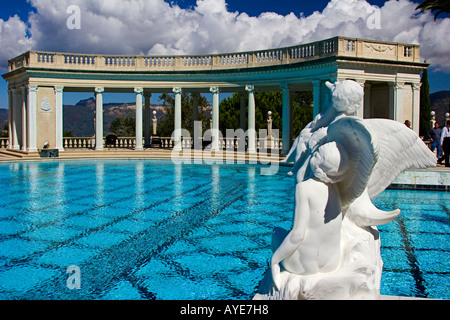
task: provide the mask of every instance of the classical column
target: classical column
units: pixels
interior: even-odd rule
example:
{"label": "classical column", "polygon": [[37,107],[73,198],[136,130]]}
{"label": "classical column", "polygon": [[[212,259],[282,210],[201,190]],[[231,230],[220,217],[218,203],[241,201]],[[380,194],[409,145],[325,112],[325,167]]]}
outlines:
{"label": "classical column", "polygon": [[421,83],[413,83],[412,86],[413,93],[412,102],[413,102],[412,107],[413,108],[412,113],[413,114],[412,125],[413,130],[419,135],[420,125],[420,103]]}
{"label": "classical column", "polygon": [[104,144],[103,137],[103,98],[104,88],[102,87],[97,87],[95,88],[96,96],[96,134],[95,139],[96,145],[95,150],[99,151],[103,151]]}
{"label": "classical column", "polygon": [[[290,96],[290,90],[288,84],[281,84],[281,88],[283,92],[283,97],[282,120],[282,144],[283,142],[282,150],[282,154],[287,155],[290,150],[292,142],[292,112]],[[316,96],[314,96],[314,101],[316,101]]]}
{"label": "classical column", "polygon": [[174,127],[174,151],[178,151],[182,150],[181,132],[182,126],[182,98],[182,88],[178,87],[173,88],[173,90],[175,94],[175,98]]}
{"label": "classical column", "polygon": [[22,97],[21,101],[22,113],[22,146],[21,150],[23,151],[27,151],[28,150],[27,145],[27,98],[27,88],[26,86],[22,86]]}
{"label": "classical column", "polygon": [[212,87],[211,86],[210,91],[212,94],[213,101],[212,112],[212,138],[211,151],[216,152],[220,151],[219,150],[219,141],[220,137],[219,130],[219,88],[217,87]]}
{"label": "classical column", "polygon": [[256,133],[255,114],[256,110],[254,93],[255,89],[253,85],[247,85],[245,89],[248,93],[248,146],[247,151],[250,153],[256,153]]}
{"label": "classical column", "polygon": [[389,83],[389,99],[390,103],[389,108],[389,115],[390,119],[401,122],[403,122],[406,120],[411,120],[409,119],[402,119],[402,113],[403,91],[402,93],[404,83],[396,82],[392,83]]}
{"label": "classical column", "polygon": [[135,88],[134,91],[136,94],[136,139],[135,150],[138,151],[142,151],[143,149],[143,88]]}
{"label": "classical column", "polygon": [[151,104],[151,96],[152,96],[150,92],[145,92],[144,95],[145,100],[144,115],[144,141],[145,139],[144,145],[145,147],[149,147],[151,143],[150,140],[150,130],[151,112],[150,108]]}
{"label": "classical column", "polygon": [[28,123],[28,152],[37,152],[37,96],[38,86],[34,85],[28,85],[28,111],[27,115],[28,115],[27,119]]}
{"label": "classical column", "polygon": [[13,104],[13,129],[12,127],[13,133],[13,142],[12,149],[16,150],[20,150],[19,139],[20,135],[19,132],[21,127],[20,126],[21,119],[20,112],[20,107],[19,103],[20,93],[17,89],[12,89],[13,99],[12,106]]}
{"label": "classical column", "polygon": [[14,143],[13,134],[13,110],[13,94],[11,89],[8,89],[8,131],[9,143],[8,147],[11,149]]}
{"label": "classical column", "polygon": [[364,110],[363,114],[365,119],[367,119],[371,118],[371,112],[372,114],[371,107],[371,84],[367,83],[365,83],[364,88]]}
{"label": "classical column", "polygon": [[55,86],[56,104],[56,110],[55,108],[56,116],[56,148],[60,151],[64,151],[63,136],[63,91],[64,87],[62,86]]}
{"label": "classical column", "polygon": [[313,117],[315,118],[321,111],[321,81],[319,80],[314,80],[316,81],[312,81],[313,87]]}
{"label": "classical column", "polygon": [[[366,105],[365,106],[366,102],[365,98],[364,96],[361,102],[361,107],[355,112],[354,116],[356,116],[363,119],[364,117]],[[360,84],[364,91],[364,95],[365,93],[365,86],[366,81],[364,80],[358,80],[356,81],[359,85]]]}

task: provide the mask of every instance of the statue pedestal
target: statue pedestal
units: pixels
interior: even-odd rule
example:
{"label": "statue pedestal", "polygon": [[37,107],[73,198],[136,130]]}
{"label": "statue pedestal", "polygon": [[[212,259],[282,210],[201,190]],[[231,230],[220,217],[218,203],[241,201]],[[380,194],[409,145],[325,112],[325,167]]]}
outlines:
{"label": "statue pedestal", "polygon": [[298,275],[285,271],[280,272],[280,288],[275,288],[272,278],[271,270],[267,271],[258,291],[253,300],[380,300],[380,286],[383,263],[380,253],[381,242],[377,228],[373,227],[361,228],[345,217],[342,224],[341,245],[341,262],[338,268],[333,272],[308,275]]}

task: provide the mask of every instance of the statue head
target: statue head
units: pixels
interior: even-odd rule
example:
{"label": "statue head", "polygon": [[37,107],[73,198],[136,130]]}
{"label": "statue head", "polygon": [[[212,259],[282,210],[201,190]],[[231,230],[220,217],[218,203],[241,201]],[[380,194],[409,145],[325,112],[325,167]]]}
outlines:
{"label": "statue head", "polygon": [[330,82],[326,82],[327,87],[331,90],[331,95],[332,105],[337,112],[344,113],[348,115],[353,113],[359,109],[362,105],[362,101],[364,96],[364,91],[361,85],[354,81],[350,80],[344,80],[333,84]]}

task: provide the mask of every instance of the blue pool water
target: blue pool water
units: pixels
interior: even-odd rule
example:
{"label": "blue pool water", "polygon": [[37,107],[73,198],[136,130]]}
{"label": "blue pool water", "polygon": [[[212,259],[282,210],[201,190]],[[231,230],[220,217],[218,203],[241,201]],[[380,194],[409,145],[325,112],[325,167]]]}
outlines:
{"label": "blue pool water", "polygon": [[[266,270],[272,253],[270,249],[271,234],[274,227],[290,228],[293,210],[293,179],[287,175],[288,168],[281,168],[276,176],[262,176],[258,166],[246,165],[174,165],[170,162],[135,160],[109,161],[39,162],[0,164],[0,187],[2,198],[0,205],[0,299],[158,299],[162,300],[219,299],[245,300],[253,297]],[[450,299],[450,237],[449,233],[450,194],[445,192],[416,192],[387,190],[374,201],[379,208],[391,210],[398,207],[404,211],[398,220],[380,228],[382,240],[382,255],[385,265],[382,282],[382,294]],[[66,273],[68,266],[79,266],[81,285],[79,290],[68,290],[67,280],[73,275]]]}

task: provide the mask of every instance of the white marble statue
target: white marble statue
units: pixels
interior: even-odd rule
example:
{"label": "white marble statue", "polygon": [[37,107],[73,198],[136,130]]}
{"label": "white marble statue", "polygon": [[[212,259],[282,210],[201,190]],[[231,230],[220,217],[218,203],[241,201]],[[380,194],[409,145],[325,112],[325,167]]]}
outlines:
{"label": "white marble statue", "polygon": [[391,222],[397,218],[401,211],[384,212],[376,208],[370,200],[387,188],[401,172],[407,169],[435,166],[435,157],[415,132],[398,122],[384,119],[373,119],[365,120],[351,116],[361,105],[363,97],[363,88],[354,81],[346,80],[335,84],[327,83],[331,93],[332,106],[326,113],[317,116],[301,133],[284,162],[294,162],[292,173],[296,180],[294,221],[291,232],[281,229],[274,230],[272,245],[274,253],[271,260],[271,267],[261,285],[260,290],[254,299],[378,299],[383,264],[380,254],[380,240],[377,226]]}

